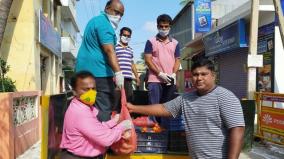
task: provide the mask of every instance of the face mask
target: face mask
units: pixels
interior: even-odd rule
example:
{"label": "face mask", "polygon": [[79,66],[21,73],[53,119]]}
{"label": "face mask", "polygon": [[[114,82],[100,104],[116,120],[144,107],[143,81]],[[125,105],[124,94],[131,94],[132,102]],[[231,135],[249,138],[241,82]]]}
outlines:
{"label": "face mask", "polygon": [[126,36],[121,36],[121,42],[127,44],[130,42],[131,38],[125,37]]}
{"label": "face mask", "polygon": [[163,37],[164,37],[168,36],[170,29],[166,30],[159,29],[159,34]]}
{"label": "face mask", "polygon": [[108,14],[107,15],[109,20],[110,20],[112,27],[116,30],[121,19],[121,16],[118,15],[116,16]]}
{"label": "face mask", "polygon": [[86,92],[80,96],[80,101],[87,105],[91,106],[95,103],[96,99],[96,97],[97,91],[96,91],[92,89]]}

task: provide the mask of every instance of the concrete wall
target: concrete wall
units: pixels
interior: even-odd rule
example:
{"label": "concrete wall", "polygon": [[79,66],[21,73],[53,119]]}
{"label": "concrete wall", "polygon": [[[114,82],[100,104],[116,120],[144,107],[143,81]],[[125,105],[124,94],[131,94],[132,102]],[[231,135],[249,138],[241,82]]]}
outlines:
{"label": "concrete wall", "polygon": [[[39,98],[40,92],[19,92],[17,93],[1,93],[0,96],[0,148],[1,152],[0,155],[0,159],[14,159],[20,155],[28,149],[39,140],[39,127],[38,108]],[[29,103],[26,98],[33,98],[34,102]],[[26,118],[24,118],[17,113],[25,113]],[[29,116],[29,112],[35,112],[34,116]],[[24,101],[28,103],[24,110],[22,106],[27,103],[22,102]],[[34,107],[32,107],[28,104],[33,104]]]}
{"label": "concrete wall", "polygon": [[[274,92],[276,93],[280,93],[284,94],[284,70],[283,72],[284,64],[283,62],[284,58],[284,51],[280,34],[279,26],[275,27],[275,58],[274,56],[275,64],[274,81]],[[284,106],[282,103],[281,105],[277,105],[277,107],[279,107],[284,108]]]}
{"label": "concrete wall", "polygon": [[14,153],[14,139],[13,141],[14,135],[14,128],[13,126],[12,109],[10,109],[10,105],[12,102],[11,97],[10,99],[10,94],[6,93],[1,93],[0,100],[0,128],[1,126],[0,133],[0,148],[1,152],[0,155],[0,159],[14,159],[15,157],[13,151]]}
{"label": "concrete wall", "polygon": [[16,86],[18,90],[39,90],[40,88],[39,78],[36,76],[35,53],[35,47],[34,49],[35,41],[35,18],[33,6],[33,1],[28,1],[21,0],[17,1],[13,1],[9,16],[8,21],[5,32],[4,37],[3,43],[1,49],[1,57],[7,61],[8,65],[10,65],[10,70],[8,74],[9,77],[16,81]]}
{"label": "concrete wall", "polygon": [[239,7],[245,3],[249,1],[250,0],[236,0],[238,1],[234,0],[217,0],[213,2],[212,3],[212,18],[214,19],[218,19],[222,17],[227,14],[228,14],[235,9]]}

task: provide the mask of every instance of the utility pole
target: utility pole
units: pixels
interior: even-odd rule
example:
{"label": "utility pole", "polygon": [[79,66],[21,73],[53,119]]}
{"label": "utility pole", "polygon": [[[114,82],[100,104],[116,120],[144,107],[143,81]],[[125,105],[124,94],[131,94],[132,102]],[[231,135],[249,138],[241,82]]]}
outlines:
{"label": "utility pole", "polygon": [[282,42],[283,47],[284,45],[284,33],[283,35],[284,29],[284,22],[283,11],[283,7],[282,9],[280,0],[273,0],[274,5],[276,14],[278,18],[280,31]]}
{"label": "utility pole", "polygon": [[[257,54],[257,49],[258,31],[259,12],[259,0],[252,0],[251,7],[251,17],[250,30],[250,34],[249,51],[248,60],[250,60],[250,57],[255,58],[256,58]],[[248,71],[247,96],[249,100],[255,99],[254,98],[254,93],[256,90],[256,66],[252,66],[248,65]]]}

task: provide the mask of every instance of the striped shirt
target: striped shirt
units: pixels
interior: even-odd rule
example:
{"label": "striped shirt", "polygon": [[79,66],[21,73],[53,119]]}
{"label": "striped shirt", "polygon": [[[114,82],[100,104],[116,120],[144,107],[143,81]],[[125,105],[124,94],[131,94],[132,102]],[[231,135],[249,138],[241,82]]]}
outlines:
{"label": "striped shirt", "polygon": [[187,137],[187,142],[189,149],[190,154],[193,159],[224,159],[228,157],[229,135],[229,129],[235,127],[241,126],[245,126],[243,114],[242,109],[240,102],[236,96],[230,91],[222,87],[218,86],[208,94],[202,96],[198,96],[196,92],[187,93],[178,97],[175,99],[164,104],[165,108],[171,113],[173,117],[177,117],[181,112],[185,120],[185,129]]}
{"label": "striped shirt", "polygon": [[131,47],[127,46],[128,47],[124,47],[120,44],[117,44],[115,49],[116,53],[116,54],[120,68],[125,78],[132,79],[132,72],[133,56],[133,49]]}

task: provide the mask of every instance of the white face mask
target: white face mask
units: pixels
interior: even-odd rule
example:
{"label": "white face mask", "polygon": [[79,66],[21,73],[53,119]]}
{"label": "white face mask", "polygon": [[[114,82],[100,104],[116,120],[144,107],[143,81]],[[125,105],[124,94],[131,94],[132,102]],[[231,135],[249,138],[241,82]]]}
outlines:
{"label": "white face mask", "polygon": [[116,16],[108,14],[107,15],[109,20],[110,20],[112,27],[116,30],[121,19],[121,16],[118,15]]}
{"label": "white face mask", "polygon": [[127,44],[130,42],[131,38],[125,37],[127,36],[121,36],[121,38],[120,38],[122,43]]}
{"label": "white face mask", "polygon": [[165,37],[169,35],[170,29],[166,30],[159,29],[159,34],[163,37]]}

